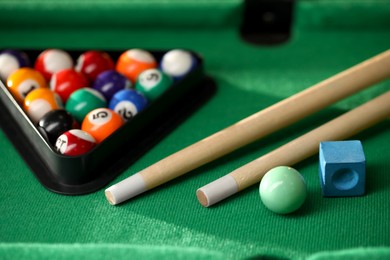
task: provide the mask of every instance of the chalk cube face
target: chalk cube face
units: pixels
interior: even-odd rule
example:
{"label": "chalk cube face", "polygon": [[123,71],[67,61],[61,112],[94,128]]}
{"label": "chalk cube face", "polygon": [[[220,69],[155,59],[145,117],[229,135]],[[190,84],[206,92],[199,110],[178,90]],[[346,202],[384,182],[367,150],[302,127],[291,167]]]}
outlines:
{"label": "chalk cube face", "polygon": [[351,141],[343,141],[321,142],[320,145],[319,157],[320,163],[319,172],[323,195],[323,196],[328,197],[355,196],[359,196],[365,194],[365,188],[366,162],[361,142],[353,140]]}

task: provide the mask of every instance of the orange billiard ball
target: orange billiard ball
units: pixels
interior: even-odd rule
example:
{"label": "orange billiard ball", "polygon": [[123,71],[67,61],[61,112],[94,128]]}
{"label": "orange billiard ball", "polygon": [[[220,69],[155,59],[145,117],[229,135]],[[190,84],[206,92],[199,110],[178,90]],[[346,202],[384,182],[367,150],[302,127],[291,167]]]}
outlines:
{"label": "orange billiard ball", "polygon": [[34,69],[25,67],[26,68],[21,68],[17,70],[10,75],[7,80],[7,86],[9,90],[13,96],[16,100],[18,102],[22,104],[26,96],[33,90],[40,88],[46,88],[48,87],[44,78],[41,73]]}
{"label": "orange billiard ball", "polygon": [[149,52],[144,50],[138,49],[131,49],[121,54],[116,64],[116,70],[126,76],[132,83],[136,82],[139,74],[144,71],[148,69],[155,68],[157,67],[157,63],[153,55]]}
{"label": "orange billiard ball", "polygon": [[35,124],[47,113],[55,109],[59,109],[63,108],[62,102],[59,96],[54,92],[48,88],[39,88],[32,91],[28,94],[24,100],[23,108],[29,117]]}
{"label": "orange billiard ball", "polygon": [[81,129],[89,133],[96,139],[97,143],[101,142],[116,130],[124,124],[124,121],[120,115],[111,110],[107,108],[99,108],[89,112],[83,121]]}

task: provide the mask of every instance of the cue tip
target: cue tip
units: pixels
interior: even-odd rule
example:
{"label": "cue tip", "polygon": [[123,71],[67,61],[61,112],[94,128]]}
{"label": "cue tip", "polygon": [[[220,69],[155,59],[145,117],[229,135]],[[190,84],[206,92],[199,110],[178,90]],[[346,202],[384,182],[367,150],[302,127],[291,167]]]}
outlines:
{"label": "cue tip", "polygon": [[138,173],[137,173],[110,187],[105,190],[105,194],[106,198],[111,205],[115,205],[119,204],[140,194],[147,190],[146,184],[142,176]]}
{"label": "cue tip", "polygon": [[205,207],[208,207],[234,194],[238,192],[238,185],[234,177],[230,175],[226,175],[200,188],[196,191],[196,195],[200,204]]}
{"label": "cue tip", "polygon": [[110,190],[106,189],[108,190],[105,190],[105,194],[106,198],[111,205],[116,205],[117,203],[114,196],[113,195]]}
{"label": "cue tip", "polygon": [[209,207],[210,206],[209,201],[205,193],[200,189],[199,188],[196,192],[196,195],[198,200],[201,205],[205,207]]}

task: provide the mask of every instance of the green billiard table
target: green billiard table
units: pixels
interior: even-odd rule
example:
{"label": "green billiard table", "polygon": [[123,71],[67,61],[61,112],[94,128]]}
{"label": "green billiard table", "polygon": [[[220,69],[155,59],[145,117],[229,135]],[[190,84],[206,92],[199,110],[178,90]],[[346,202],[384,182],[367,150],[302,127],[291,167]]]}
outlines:
{"label": "green billiard table", "polygon": [[180,48],[192,50],[202,57],[206,74],[215,81],[216,92],[139,158],[101,189],[82,195],[64,195],[49,191],[35,177],[32,170],[2,130],[0,132],[0,259],[257,259],[379,259],[390,258],[390,178],[389,171],[390,120],[385,121],[351,138],[362,142],[366,158],[366,195],[359,197],[324,198],[321,193],[318,155],[314,156],[293,166],[305,177],[308,191],[306,201],[297,212],[286,215],[278,215],[268,210],[261,202],[257,184],[210,208],[200,206],[195,193],[197,189],[390,89],[390,81],[385,81],[345,99],[301,121],[117,206],[110,205],[104,195],[104,189],[128,177],[165,157],[246,117],[388,49],[390,45],[390,1],[370,0],[339,0],[258,1],[226,0],[155,1],[48,0],[14,1],[0,1],[0,48],[33,49],[59,48],[69,50],[97,49],[121,51],[133,48],[160,50]]}

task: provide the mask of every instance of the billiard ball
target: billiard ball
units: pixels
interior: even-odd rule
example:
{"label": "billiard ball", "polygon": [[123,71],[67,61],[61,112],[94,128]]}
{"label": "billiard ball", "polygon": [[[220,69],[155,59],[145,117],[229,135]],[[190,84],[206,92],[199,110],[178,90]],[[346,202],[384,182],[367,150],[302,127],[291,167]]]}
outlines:
{"label": "billiard ball", "polygon": [[50,88],[59,95],[65,104],[69,97],[74,91],[89,86],[89,81],[87,77],[83,74],[79,72],[72,68],[71,69],[67,69],[59,71],[54,73],[50,81]]}
{"label": "billiard ball", "polygon": [[40,72],[41,72],[45,79],[49,82],[53,74],[60,70],[72,68],[74,64],[72,57],[65,51],[58,49],[47,49],[39,54],[35,62],[34,68]]}
{"label": "billiard ball", "polygon": [[80,55],[77,60],[75,67],[77,71],[84,73],[91,81],[94,81],[99,74],[105,71],[110,70],[114,70],[115,66],[114,62],[109,54],[105,52],[99,51],[87,51]]}
{"label": "billiard ball", "polygon": [[141,111],[147,106],[148,102],[144,95],[133,89],[125,89],[118,92],[114,95],[109,103],[109,108],[117,113],[126,121],[130,120],[132,118]]}
{"label": "billiard ball", "polygon": [[24,67],[29,67],[30,65],[30,60],[27,54],[24,52],[16,50],[8,49],[9,50],[5,50],[0,53],[0,79],[5,82],[10,75],[18,69]]}
{"label": "billiard ball", "polygon": [[117,92],[124,89],[129,89],[132,85],[131,81],[128,80],[125,76],[118,72],[114,70],[110,70],[108,71],[102,72],[102,73],[98,75],[93,85],[93,88],[99,91],[108,101],[111,100],[112,96]]}
{"label": "billiard ball", "polygon": [[33,123],[38,123],[39,120],[48,112],[55,109],[63,108],[62,102],[59,96],[48,88],[39,88],[32,91],[28,94],[24,100],[23,108]]}
{"label": "billiard ball", "polygon": [[144,94],[147,99],[151,101],[155,100],[157,98],[161,95],[168,89],[170,88],[173,82],[171,77],[161,71],[157,69],[148,69],[140,74],[136,83],[135,89]]}
{"label": "billiard ball", "polygon": [[265,174],[260,183],[259,190],[260,196],[263,203],[270,210],[278,214],[287,214],[296,211],[304,203],[307,194],[307,190],[305,181],[301,174],[296,170],[290,167],[284,166],[279,166],[270,170]]}
{"label": "billiard ball", "polygon": [[26,97],[29,92],[38,88],[48,88],[45,80],[41,73],[31,68],[24,67],[26,68],[21,68],[17,70],[10,75],[7,80],[7,85],[9,90],[13,96],[19,103],[23,103],[24,98]]}
{"label": "billiard ball", "polygon": [[116,70],[126,76],[132,83],[136,82],[139,74],[145,70],[157,67],[157,63],[153,55],[149,52],[144,50],[138,49],[131,49],[121,54],[116,64]]}
{"label": "billiard ball", "polygon": [[164,54],[161,60],[160,66],[161,70],[172,77],[176,80],[181,78],[187,74],[196,66],[197,62],[194,56],[189,52],[184,50],[176,49],[168,52]]}
{"label": "billiard ball", "polygon": [[118,114],[111,110],[107,108],[99,108],[92,111],[87,115],[82,123],[81,129],[91,134],[99,144],[101,142],[114,132],[116,130],[124,124],[124,120]]}
{"label": "billiard ball", "polygon": [[65,105],[66,110],[79,122],[81,123],[89,112],[97,108],[106,107],[107,103],[104,97],[101,93],[94,89],[90,88],[82,88],[77,90],[70,95]]}
{"label": "billiard ball", "polygon": [[88,133],[79,129],[73,129],[68,131],[67,131],[58,137],[55,145],[57,152],[64,155],[73,156],[83,155],[93,149],[96,145],[96,140]]}
{"label": "billiard ball", "polygon": [[72,117],[70,113],[63,109],[57,109],[48,112],[39,120],[37,128],[45,139],[49,141],[50,144],[55,145],[57,138],[62,134],[67,131],[72,129],[76,129],[80,127],[77,121]]}

